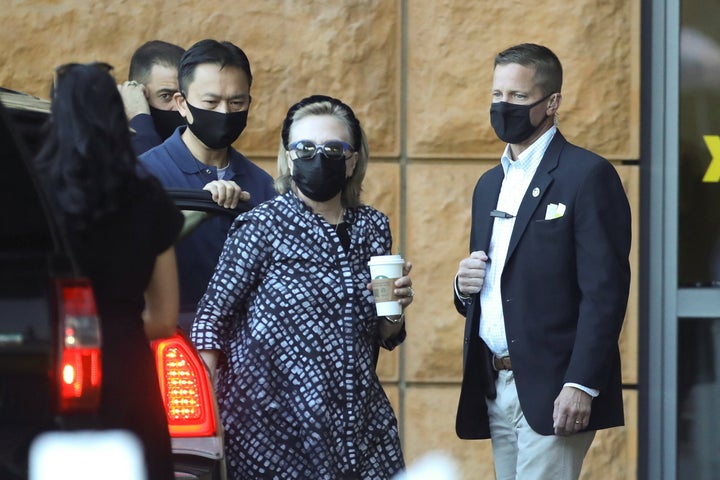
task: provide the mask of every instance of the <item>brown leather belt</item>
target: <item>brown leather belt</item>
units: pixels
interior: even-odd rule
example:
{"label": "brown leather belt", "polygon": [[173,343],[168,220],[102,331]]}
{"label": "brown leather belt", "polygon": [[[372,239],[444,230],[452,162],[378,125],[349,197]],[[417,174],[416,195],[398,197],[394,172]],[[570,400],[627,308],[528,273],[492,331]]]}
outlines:
{"label": "brown leather belt", "polygon": [[497,370],[512,370],[512,365],[511,361],[510,356],[498,357],[495,355],[493,355],[493,367]]}

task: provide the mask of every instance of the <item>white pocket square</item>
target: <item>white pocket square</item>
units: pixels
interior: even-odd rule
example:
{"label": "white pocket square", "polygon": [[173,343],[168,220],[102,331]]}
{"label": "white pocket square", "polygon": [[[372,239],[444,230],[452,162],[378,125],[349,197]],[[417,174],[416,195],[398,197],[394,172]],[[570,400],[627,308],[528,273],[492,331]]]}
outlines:
{"label": "white pocket square", "polygon": [[563,216],[567,207],[562,203],[555,204],[551,203],[547,205],[545,216],[545,220],[549,220],[559,218]]}

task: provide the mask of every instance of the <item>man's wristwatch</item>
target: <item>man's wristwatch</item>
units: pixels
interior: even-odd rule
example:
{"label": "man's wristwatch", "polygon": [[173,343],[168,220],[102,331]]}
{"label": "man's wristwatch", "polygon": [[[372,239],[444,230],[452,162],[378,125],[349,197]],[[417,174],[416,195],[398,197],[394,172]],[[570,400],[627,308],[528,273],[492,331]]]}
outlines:
{"label": "man's wristwatch", "polygon": [[401,324],[404,320],[405,316],[403,312],[399,317],[395,318],[389,317],[391,316],[384,316],[384,319],[389,323],[393,325],[397,325]]}

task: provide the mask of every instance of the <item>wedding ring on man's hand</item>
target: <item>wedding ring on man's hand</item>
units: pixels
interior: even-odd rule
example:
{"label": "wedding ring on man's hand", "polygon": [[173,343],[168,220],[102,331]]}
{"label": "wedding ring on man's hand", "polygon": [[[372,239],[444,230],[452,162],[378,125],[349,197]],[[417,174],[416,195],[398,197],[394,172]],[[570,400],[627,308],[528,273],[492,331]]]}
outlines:
{"label": "wedding ring on man's hand", "polygon": [[580,420],[577,420],[576,419],[575,424],[581,424],[584,423]]}
{"label": "wedding ring on man's hand", "polygon": [[408,287],[409,291],[409,295],[408,296],[412,298],[415,295],[414,291],[412,287]]}

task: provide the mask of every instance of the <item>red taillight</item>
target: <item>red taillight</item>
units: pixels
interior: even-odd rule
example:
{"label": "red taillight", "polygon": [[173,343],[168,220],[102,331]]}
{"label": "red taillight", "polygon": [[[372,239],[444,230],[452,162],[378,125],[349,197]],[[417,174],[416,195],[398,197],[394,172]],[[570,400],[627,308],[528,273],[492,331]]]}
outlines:
{"label": "red taillight", "polygon": [[165,406],[167,412],[170,435],[176,437],[212,436],[216,433],[215,406],[211,391],[211,383],[203,362],[186,337],[176,332],[175,336],[152,342],[156,358],[157,370]]}
{"label": "red taillight", "polygon": [[59,307],[59,361],[57,373],[59,389],[59,410],[64,413],[98,410],[102,376],[101,363],[101,347],[100,326],[92,289],[89,282],[80,280],[57,280]]}

